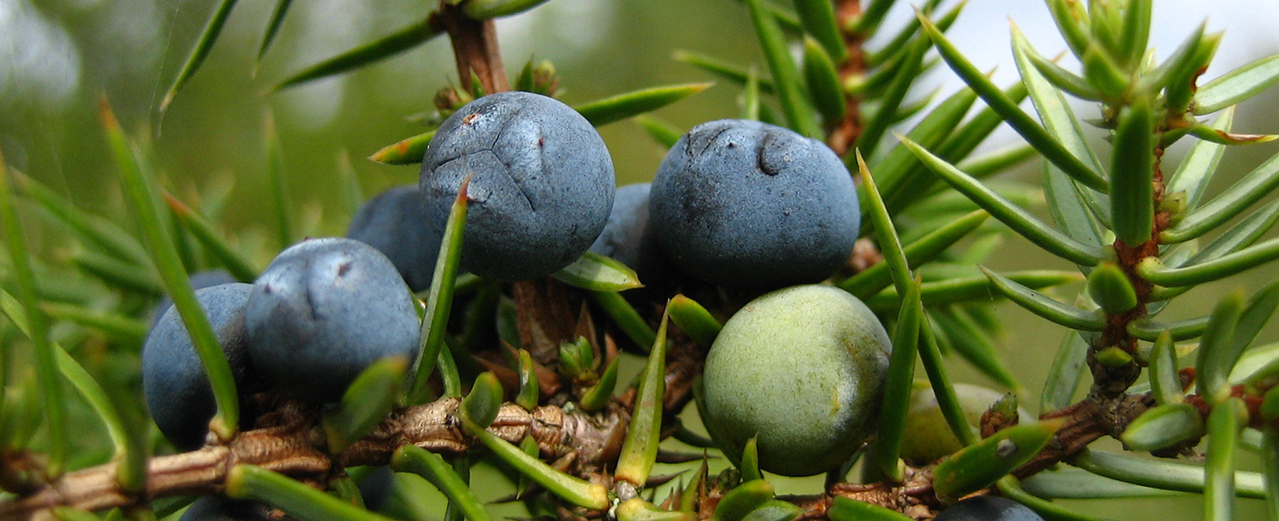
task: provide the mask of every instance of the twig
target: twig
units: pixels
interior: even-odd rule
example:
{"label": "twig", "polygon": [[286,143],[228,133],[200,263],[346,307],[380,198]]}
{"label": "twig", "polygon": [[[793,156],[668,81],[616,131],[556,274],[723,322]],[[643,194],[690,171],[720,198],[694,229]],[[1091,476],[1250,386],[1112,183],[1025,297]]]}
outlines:
{"label": "twig", "polygon": [[[862,131],[859,99],[858,95],[846,95],[846,113],[844,119],[838,122],[827,122],[828,129],[827,144],[840,157],[846,156],[856,142]],[[841,30],[848,53],[848,58],[837,66],[841,83],[865,74],[866,67],[864,49],[864,35]],[[842,27],[847,27],[850,21],[861,17],[862,11],[861,0],[837,0],[835,8],[838,22]]]}
{"label": "twig", "polygon": [[[208,446],[196,451],[154,458],[149,465],[147,486],[142,498],[132,496],[119,489],[115,480],[116,464],[112,463],[70,473],[30,494],[0,503],[0,521],[37,519],[55,506],[68,506],[91,511],[102,510],[170,496],[215,494],[222,491],[229,469],[239,463],[251,463],[304,481],[324,483],[336,469],[352,466],[387,464],[396,449],[409,443],[434,452],[460,454],[477,444],[473,438],[465,435],[455,414],[460,400],[451,398],[408,408],[391,415],[376,430],[338,456],[326,453],[323,430],[304,414],[290,415],[298,420],[283,425],[243,432],[227,446]],[[528,412],[515,404],[505,403],[489,431],[514,444],[530,435],[536,440],[544,458],[559,458],[574,452],[579,472],[592,472],[617,458],[627,415],[616,407],[594,415],[547,405]]]}
{"label": "twig", "polygon": [[472,75],[478,78],[486,94],[511,90],[502,62],[493,20],[475,20],[467,16],[459,5],[453,5],[447,1],[441,1],[440,8],[436,15],[437,22],[447,31],[453,47],[455,59],[461,85],[469,91],[472,86]]}

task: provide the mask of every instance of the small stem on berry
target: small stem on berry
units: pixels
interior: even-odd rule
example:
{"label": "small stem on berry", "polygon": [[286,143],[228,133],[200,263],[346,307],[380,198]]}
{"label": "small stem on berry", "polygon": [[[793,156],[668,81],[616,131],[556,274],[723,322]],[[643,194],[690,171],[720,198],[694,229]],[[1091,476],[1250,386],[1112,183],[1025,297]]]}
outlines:
{"label": "small stem on berry", "polygon": [[[529,281],[519,281],[512,284],[512,297],[515,303],[517,323],[520,337],[524,349],[528,350],[536,362],[551,369],[558,365],[560,344],[575,341],[576,317],[569,299],[569,291],[565,285],[550,277],[543,278]],[[598,339],[588,339],[593,342]]]}
{"label": "small stem on berry", "polygon": [[460,84],[464,89],[472,90],[472,76],[477,77],[486,93],[492,93],[508,91],[510,87],[503,65],[493,20],[476,20],[467,16],[459,6],[443,0],[437,15],[437,22],[448,32],[453,48]]}

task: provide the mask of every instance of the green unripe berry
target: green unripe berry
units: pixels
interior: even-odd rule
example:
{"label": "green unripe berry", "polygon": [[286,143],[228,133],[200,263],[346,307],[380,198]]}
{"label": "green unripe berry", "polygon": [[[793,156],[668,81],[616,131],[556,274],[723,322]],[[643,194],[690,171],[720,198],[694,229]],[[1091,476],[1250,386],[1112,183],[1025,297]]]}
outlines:
{"label": "green unripe berry", "polygon": [[765,294],[745,306],[727,322],[708,353],[703,377],[704,421],[710,434],[729,457],[738,459],[748,439],[757,434],[760,468],[790,477],[817,474],[838,466],[862,444],[874,425],[880,407],[891,347],[889,336],[872,312],[858,299],[835,287],[816,285],[795,286]]}

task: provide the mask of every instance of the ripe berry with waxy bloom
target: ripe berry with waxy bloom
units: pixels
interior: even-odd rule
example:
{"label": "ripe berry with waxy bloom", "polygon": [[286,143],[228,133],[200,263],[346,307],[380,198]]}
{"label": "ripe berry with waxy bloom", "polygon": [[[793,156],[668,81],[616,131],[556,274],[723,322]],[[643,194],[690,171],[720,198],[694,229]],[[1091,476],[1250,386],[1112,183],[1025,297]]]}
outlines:
{"label": "ripe berry with waxy bloom", "polygon": [[249,353],[256,371],[279,390],[302,400],[325,402],[336,401],[358,374],[375,361],[389,356],[401,356],[413,361],[419,348],[420,324],[410,291],[391,262],[374,248],[356,240],[341,238],[309,239],[290,247],[274,259],[254,284],[246,308]]}
{"label": "ripe berry with waxy bloom", "polygon": [[831,276],[849,258],[860,229],[860,212],[856,189],[844,164],[825,144],[799,135],[787,129],[753,121],[721,120],[698,125],[687,133],[668,151],[653,181],[650,202],[652,228],[666,254],[685,272],[716,284],[761,289],[773,289],[789,285],[818,282]]}
{"label": "ripe berry with waxy bloom", "polygon": [[553,98],[526,92],[501,92],[468,103],[444,121],[435,134],[423,158],[419,185],[428,222],[440,236],[463,179],[471,175],[468,191],[469,203],[462,257],[462,268],[484,277],[510,281],[540,278],[562,269],[582,255],[602,232],[613,203],[615,181],[611,156],[596,129],[576,111]]}

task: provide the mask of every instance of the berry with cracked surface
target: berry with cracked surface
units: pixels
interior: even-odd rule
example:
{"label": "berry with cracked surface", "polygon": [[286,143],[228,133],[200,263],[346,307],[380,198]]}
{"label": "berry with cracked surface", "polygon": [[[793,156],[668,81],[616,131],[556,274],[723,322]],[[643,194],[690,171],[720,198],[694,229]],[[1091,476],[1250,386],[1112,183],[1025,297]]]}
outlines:
{"label": "berry with cracked surface", "polygon": [[420,324],[411,293],[391,262],[374,248],[356,240],[341,238],[308,239],[285,250],[271,262],[254,284],[246,305],[246,318],[249,355],[257,372],[278,389],[294,397],[308,401],[335,402],[358,374],[370,364],[384,357],[403,356],[411,362],[418,353]]}
{"label": "berry with cracked surface", "polygon": [[[188,333],[176,309],[171,306],[158,320],[147,337],[141,355],[143,387],[147,406],[159,429],[180,451],[195,450],[203,445],[208,431],[208,424],[216,412],[216,405],[211,386]],[[196,298],[206,314],[232,370],[242,402],[256,384],[247,354],[245,324],[245,307],[252,285],[233,282],[195,290]]]}
{"label": "berry with cracked surface", "polygon": [[410,185],[391,188],[365,202],[360,208],[350,223],[345,236],[368,244],[383,253],[395,266],[407,284],[415,292],[427,289],[431,283],[442,236],[428,224],[417,185]]}
{"label": "berry with cracked surface", "polygon": [[765,290],[797,284],[818,282],[830,276],[848,260],[860,230],[860,211],[855,186],[844,164],[825,144],[777,126],[746,120],[718,120],[694,127],[671,148],[661,163],[653,181],[650,203],[652,226],[666,254],[685,272],[716,284]]}
{"label": "berry with cracked surface", "polygon": [[576,111],[553,98],[525,92],[504,92],[483,97],[464,106],[445,120],[434,136],[423,159],[419,184],[429,225],[442,236],[447,217],[463,179],[470,174],[469,201],[461,267],[480,276],[509,281],[535,279],[555,272],[582,256],[603,230],[612,206],[615,181],[611,157],[596,129]]}
{"label": "berry with cracked surface", "polygon": [[725,323],[708,353],[703,374],[703,420],[710,435],[730,458],[738,458],[750,438],[756,436],[761,469],[788,476],[814,475],[838,466],[859,447],[874,425],[882,399],[891,345],[888,335],[869,308],[847,292],[830,286],[806,285],[782,289],[764,295],[747,304]]}

